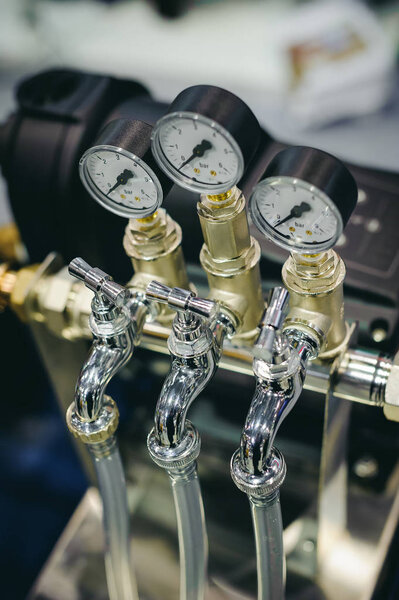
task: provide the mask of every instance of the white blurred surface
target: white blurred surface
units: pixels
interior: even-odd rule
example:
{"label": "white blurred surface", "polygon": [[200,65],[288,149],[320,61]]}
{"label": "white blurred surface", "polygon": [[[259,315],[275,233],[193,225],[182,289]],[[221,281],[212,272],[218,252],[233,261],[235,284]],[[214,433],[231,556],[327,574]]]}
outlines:
{"label": "white blurred surface", "polygon": [[[294,0],[198,1],[182,18],[171,20],[163,19],[146,0],[131,0],[110,5],[90,1],[0,0],[0,81],[0,119],[5,117],[12,105],[12,87],[22,73],[31,73],[47,67],[62,65],[136,79],[147,85],[156,99],[169,101],[185,86],[201,83],[215,84],[235,92],[251,106],[263,126],[278,140],[315,146],[331,152],[349,161],[390,170],[399,170],[399,87],[397,73],[391,77],[396,89],[394,97],[383,111],[302,131],[292,119],[287,118],[285,99],[291,76],[281,49],[285,19],[287,23],[287,35],[293,28]],[[365,86],[361,93],[368,93]],[[350,4],[346,0],[337,3]]]}

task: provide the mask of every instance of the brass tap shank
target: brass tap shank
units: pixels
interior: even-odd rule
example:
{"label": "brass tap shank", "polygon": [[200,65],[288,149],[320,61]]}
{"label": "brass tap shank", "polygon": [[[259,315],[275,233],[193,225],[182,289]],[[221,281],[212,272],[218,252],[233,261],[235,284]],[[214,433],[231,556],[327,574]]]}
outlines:
{"label": "brass tap shank", "polygon": [[260,249],[258,242],[249,234],[245,200],[240,190],[233,188],[230,192],[216,196],[201,196],[197,208],[204,239],[204,243],[200,255],[200,262],[206,273],[210,290],[209,298],[219,302],[233,318],[237,325],[234,339],[243,343],[251,343],[257,335],[257,327],[264,308],[259,267]]}

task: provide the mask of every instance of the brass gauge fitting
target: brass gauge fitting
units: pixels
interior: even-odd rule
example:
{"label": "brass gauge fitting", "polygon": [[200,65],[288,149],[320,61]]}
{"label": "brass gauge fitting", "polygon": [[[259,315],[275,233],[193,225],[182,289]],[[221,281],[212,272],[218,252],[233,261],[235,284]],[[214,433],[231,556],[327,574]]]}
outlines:
{"label": "brass gauge fitting", "polygon": [[344,262],[335,251],[331,249],[320,254],[312,255],[304,255],[296,253],[292,253],[283,266],[282,277],[284,284],[290,294],[290,312],[286,322],[287,326],[293,325],[298,326],[309,321],[309,312],[316,314],[328,316],[331,323],[326,336],[324,345],[319,355],[319,359],[330,359],[338,355],[347,345],[349,330],[344,318],[344,309],[343,286],[346,271]]}
{"label": "brass gauge fitting", "polygon": [[0,267],[0,310],[4,310],[8,306],[15,312],[21,321],[27,321],[26,307],[25,304],[28,293],[35,278],[38,269],[40,265],[33,265],[21,268],[17,271],[9,268],[7,264],[3,263]]}
{"label": "brass gauge fitting", "polygon": [[[126,228],[123,244],[126,254],[130,257],[134,270],[134,275],[126,286],[144,294],[147,287],[154,278],[170,287],[179,287],[185,289],[190,288],[181,246],[182,238],[182,232],[180,226],[168,215],[164,209],[160,208],[157,212],[143,219],[130,219]],[[168,323],[172,321],[175,313],[165,305],[160,305],[157,320],[162,323]]]}
{"label": "brass gauge fitting", "polygon": [[217,195],[201,195],[200,202],[196,205],[204,238],[204,243],[200,255],[200,262],[206,273],[210,290],[209,298],[220,303],[232,317],[237,325],[234,340],[250,344],[256,337],[258,324],[264,309],[259,265],[260,249],[258,242],[250,236],[246,211],[245,197],[238,188],[234,187],[229,192]]}

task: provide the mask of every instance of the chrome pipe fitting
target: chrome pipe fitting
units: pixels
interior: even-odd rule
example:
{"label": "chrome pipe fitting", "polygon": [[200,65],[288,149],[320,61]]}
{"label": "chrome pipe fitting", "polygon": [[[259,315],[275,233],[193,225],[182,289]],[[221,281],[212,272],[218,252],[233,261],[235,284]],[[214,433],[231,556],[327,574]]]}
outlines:
{"label": "chrome pipe fitting", "polygon": [[186,415],[191,404],[206,386],[213,376],[217,368],[225,335],[233,331],[234,327],[223,313],[219,321],[218,303],[197,297],[190,291],[169,287],[154,281],[148,286],[146,295],[147,299],[164,303],[177,312],[168,341],[168,346],[172,360],[171,367],[163,386],[156,408],[154,420],[154,429],[149,438],[149,443],[154,438],[161,447],[176,448],[182,443],[187,433]]}
{"label": "chrome pipe fitting", "polygon": [[287,332],[282,330],[288,307],[289,293],[283,288],[277,288],[270,293],[269,306],[262,318],[260,334],[255,344],[253,371],[256,377],[256,388],[241,436],[239,454],[241,467],[249,476],[258,477],[269,471],[273,455],[272,449],[277,432],[283,421],[295,405],[303,389],[308,361],[316,356],[319,350],[319,332],[313,334],[291,327]]}
{"label": "chrome pipe fitting", "polygon": [[69,272],[75,277],[83,281],[87,287],[95,293],[91,306],[92,310],[89,321],[94,340],[87,359],[80,372],[75,391],[75,410],[78,418],[87,423],[99,420],[103,409],[105,389],[113,376],[126,365],[132,355],[136,339],[141,332],[147,311],[146,301],[140,297],[135,298],[130,291],[112,280],[110,276],[99,269],[90,267],[84,260],[77,258],[72,261],[69,266]]}
{"label": "chrome pipe fitting", "polygon": [[271,500],[279,490],[285,479],[286,475],[286,465],[284,457],[278,449],[273,447],[270,452],[270,460],[268,466],[263,472],[256,474],[248,472],[243,466],[240,450],[236,450],[232,457],[230,466],[232,479],[239,489],[250,497],[251,500],[258,501],[270,498]]}

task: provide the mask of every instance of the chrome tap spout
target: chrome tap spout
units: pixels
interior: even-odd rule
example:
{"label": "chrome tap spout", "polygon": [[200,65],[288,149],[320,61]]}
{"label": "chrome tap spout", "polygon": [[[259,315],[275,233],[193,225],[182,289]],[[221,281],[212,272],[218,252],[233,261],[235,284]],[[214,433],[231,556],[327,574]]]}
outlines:
{"label": "chrome tap spout", "polygon": [[257,476],[263,475],[271,466],[273,442],[281,424],[298,400],[303,388],[308,360],[318,354],[319,344],[315,336],[295,329],[280,331],[287,311],[289,295],[284,288],[278,287],[271,291],[267,309],[262,317],[260,333],[254,348],[253,370],[256,378],[256,388],[241,436],[239,452],[241,467],[247,474]]}
{"label": "chrome tap spout", "polygon": [[69,265],[69,273],[84,282],[86,286],[95,293],[91,307],[92,311],[89,321],[94,340],[88,356],[80,372],[75,389],[75,411],[83,422],[93,422],[99,418],[103,405],[104,392],[110,380],[131,358],[134,347],[138,342],[150,307],[141,293],[133,295],[130,291],[114,281],[108,274],[97,268],[93,268],[81,258],[75,258]]}
{"label": "chrome tap spout", "polygon": [[176,288],[170,288],[153,280],[147,288],[146,295],[147,299],[165,304],[177,311],[168,344],[172,361],[170,370],[162,388],[155,412],[153,433],[156,441],[162,448],[176,448],[185,437],[186,429],[185,425],[187,412],[192,402],[204,389],[215,373],[218,365],[225,335],[232,335],[234,331],[234,324],[215,302],[194,296],[193,292]]}
{"label": "chrome tap spout", "polygon": [[83,421],[93,421],[97,419],[101,411],[104,393],[107,386],[112,377],[127,363],[132,355],[134,346],[134,336],[132,328],[130,326],[125,332],[117,334],[111,337],[102,336],[95,338],[86,361],[83,366],[78,378],[75,390],[75,401],[76,411]]}
{"label": "chrome tap spout", "polygon": [[170,370],[165,380],[157,405],[155,413],[155,434],[158,442],[163,446],[172,448],[178,445],[184,436],[187,411],[195,398],[201,393],[213,376],[217,368],[218,360],[218,355],[213,345],[203,355],[186,358],[177,356],[173,357]]}
{"label": "chrome tap spout", "polygon": [[255,391],[241,436],[240,453],[241,463],[246,471],[253,475],[261,475],[269,466],[269,459],[276,434],[282,422],[294,406],[302,391],[306,367],[302,360],[297,371],[292,375],[284,379],[268,381],[258,377]]}

